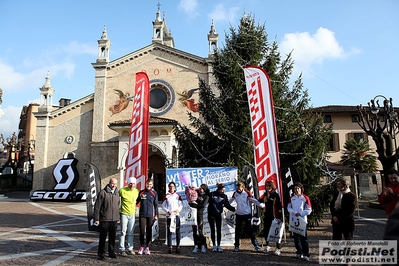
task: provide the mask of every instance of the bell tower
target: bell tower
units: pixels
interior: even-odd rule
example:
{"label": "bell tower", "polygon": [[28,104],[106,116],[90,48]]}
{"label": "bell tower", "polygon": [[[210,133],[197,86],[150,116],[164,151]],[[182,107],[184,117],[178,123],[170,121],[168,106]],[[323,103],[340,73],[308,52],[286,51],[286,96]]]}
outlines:
{"label": "bell tower", "polygon": [[103,29],[102,35],[100,40],[98,40],[98,55],[97,62],[100,63],[100,62],[105,63],[103,62],[108,63],[109,61],[109,51],[111,43],[110,42],[107,35],[106,26],[104,26],[104,31]]}
{"label": "bell tower", "polygon": [[106,92],[107,72],[107,68],[109,61],[109,56],[111,41],[108,39],[107,32],[105,25],[101,37],[98,41],[98,57],[95,63],[92,63],[93,68],[95,69],[94,108],[93,117],[93,121],[97,121],[93,125],[93,130],[92,141],[95,142],[104,141],[104,125],[103,121],[104,119],[103,115],[105,112],[105,98]]}
{"label": "bell tower", "polygon": [[218,48],[218,36],[219,36],[216,31],[213,20],[212,21],[211,28],[209,33],[208,36],[209,50],[208,57],[209,57],[214,54],[214,53]]}
{"label": "bell tower", "polygon": [[158,10],[156,14],[156,20],[152,22],[153,24],[153,34],[152,43],[153,43],[157,42],[171,47],[174,48],[175,46],[171,31],[168,29],[166,21],[166,17],[165,13],[162,20],[160,9],[160,2],[156,5],[158,6]]}
{"label": "bell tower", "polygon": [[158,10],[156,14],[156,18],[154,22],[153,20],[153,35],[152,42],[156,42],[163,43],[163,37],[162,39],[163,33],[163,24],[164,24],[161,17],[160,8],[160,3],[158,3]]}
{"label": "bell tower", "polygon": [[48,113],[52,111],[52,102],[54,91],[50,83],[50,79],[49,70],[46,77],[46,79],[45,83],[40,89],[41,93],[40,94],[40,104],[38,110],[40,112],[44,112]]}

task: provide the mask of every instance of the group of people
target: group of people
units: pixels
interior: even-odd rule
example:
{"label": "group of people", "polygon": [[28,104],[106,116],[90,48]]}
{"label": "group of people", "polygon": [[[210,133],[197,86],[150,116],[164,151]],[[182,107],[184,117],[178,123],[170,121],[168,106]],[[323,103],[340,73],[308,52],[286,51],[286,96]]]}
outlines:
{"label": "group of people", "polygon": [[[158,218],[158,194],[153,188],[153,179],[146,180],[146,188],[140,191],[136,187],[136,179],[132,177],[127,179],[128,186],[118,190],[116,178],[112,178],[106,186],[99,192],[94,208],[94,224],[99,226],[100,237],[99,235],[98,259],[103,260],[106,253],[105,244],[108,236],[108,257],[117,258],[117,249],[115,245],[117,227],[120,222],[121,229],[118,248],[121,256],[125,256],[135,254],[133,241],[135,220],[136,205],[140,205],[139,210],[140,247],[137,254],[150,254],[149,246],[152,240],[152,225]],[[246,188],[243,182],[237,182],[237,188],[230,199],[225,193],[225,184],[218,183],[215,191],[209,192],[207,184],[201,184],[198,189],[193,186],[187,186],[185,191],[190,208],[196,208],[196,224],[192,226],[194,245],[193,253],[206,253],[206,238],[204,234],[204,212],[207,207],[208,221],[211,230],[212,252],[224,252],[221,246],[222,234],[222,219],[224,208],[236,213],[236,219],[234,251],[239,252],[241,230],[243,223],[246,234],[250,236],[255,252],[260,250],[258,242],[252,228],[251,202],[265,210],[264,220],[265,232],[269,230],[272,221],[276,218],[280,224],[282,220],[282,205],[275,184],[269,180],[266,184],[266,192],[261,196],[259,202]],[[168,186],[168,191],[162,201],[162,209],[166,215],[168,253],[173,253],[172,234],[175,234],[175,252],[180,254],[180,213],[183,208],[183,199],[176,191],[176,185],[173,181]],[[308,215],[311,211],[310,202],[303,201],[309,206],[298,204],[290,205],[289,209],[303,216]],[[303,253],[308,256],[308,247],[306,238],[299,236],[295,243],[299,247],[303,247]],[[277,242],[275,255],[280,255],[281,249],[281,244]],[[265,233],[266,245],[265,253],[270,251],[269,242]],[[231,205],[235,200],[236,208]],[[295,191],[300,193],[300,189]]]}
{"label": "group of people", "polygon": [[[217,184],[215,191],[209,192],[207,184],[201,184],[197,190],[194,184],[185,187],[185,193],[189,207],[197,210],[196,215],[196,224],[192,226],[194,245],[193,253],[201,252],[206,254],[206,239],[204,235],[204,211],[207,206],[209,226],[213,252],[224,252],[221,246],[222,234],[222,216],[225,208],[235,213],[235,232],[234,253],[239,251],[241,231],[244,224],[244,231],[250,238],[255,251],[260,251],[259,245],[252,226],[252,203],[261,208],[264,212],[264,227],[266,246],[264,252],[271,252],[271,247],[269,246],[268,233],[274,219],[279,223],[283,223],[283,213],[281,200],[276,188],[276,184],[272,181],[267,181],[265,185],[266,189],[265,193],[257,200],[245,186],[244,182],[237,182],[236,189],[233,193],[230,199],[225,193],[225,185],[222,183]],[[180,237],[180,222],[179,213],[183,207],[181,196],[175,190],[175,185],[173,181],[169,185],[169,190],[162,204],[162,208],[165,212],[167,217],[167,238],[168,252],[172,253],[173,249],[172,244],[172,230],[176,235],[176,252],[179,253]],[[303,193],[304,189],[302,183],[296,183],[294,187],[294,194],[288,204],[287,208],[290,213],[295,216],[302,216],[305,220],[312,210],[309,198]],[[309,260],[309,247],[307,237],[294,233],[293,235],[298,258]],[[281,243],[277,240],[274,254],[278,256],[281,254]],[[235,207],[231,206],[235,201]]]}
{"label": "group of people", "polygon": [[[236,188],[230,199],[225,193],[225,185],[221,183],[217,184],[215,191],[209,192],[207,184],[201,184],[197,189],[194,185],[186,186],[185,193],[190,208],[196,209],[196,222],[192,227],[194,246],[193,253],[206,253],[206,238],[204,234],[204,212],[207,208],[213,252],[224,252],[221,246],[222,234],[222,215],[225,208],[235,213],[235,233],[234,252],[239,252],[241,230],[243,225],[246,233],[250,238],[256,252],[260,250],[251,222],[252,216],[252,203],[264,210],[263,220],[266,245],[264,252],[271,252],[268,234],[273,222],[284,223],[282,203],[274,181],[266,181],[265,186],[265,193],[257,199],[246,188],[244,182],[238,182]],[[115,242],[117,227],[120,222],[121,230],[119,241],[119,251],[121,256],[133,255],[133,232],[135,221],[136,205],[139,205],[140,247],[137,254],[150,254],[149,246],[152,240],[152,226],[158,218],[158,194],[153,188],[153,179],[146,180],[145,189],[139,191],[136,187],[136,179],[132,176],[128,180],[128,186],[118,190],[117,181],[114,177],[98,195],[94,208],[94,224],[99,226],[100,237],[99,235],[98,259],[104,259],[106,239],[108,235],[108,254],[112,259],[117,257]],[[330,208],[333,240],[352,240],[355,226],[354,215],[357,204],[357,196],[351,192],[345,179],[339,178],[336,183],[338,188],[330,203]],[[183,198],[176,190],[175,182],[169,182],[168,191],[162,201],[162,209],[166,215],[168,253],[173,253],[172,234],[175,234],[175,252],[180,254],[180,232],[181,222],[180,213],[183,209]],[[304,194],[304,186],[298,182],[294,184],[293,193],[287,205],[287,210],[290,216],[295,217],[300,216],[305,222],[312,211],[312,207],[309,197]],[[382,192],[378,199],[380,203],[385,205],[388,216],[395,210],[399,209],[399,175],[395,169],[387,173],[390,183]],[[304,234],[292,233],[296,250],[296,258],[308,261],[310,257],[307,232]],[[281,255],[281,243],[277,240],[274,255]],[[127,236],[127,246],[124,245]],[[231,205],[235,201],[235,208]]]}
{"label": "group of people", "polygon": [[[333,232],[332,240],[340,240],[343,238],[346,240],[352,240],[355,227],[354,216],[357,204],[357,198],[355,194],[351,192],[345,179],[340,178],[336,181],[338,190],[334,195],[330,205],[330,209],[332,220],[331,220]],[[397,170],[389,170],[386,174],[389,182],[383,189],[382,193],[378,197],[378,201],[385,209],[388,216],[391,216],[394,211],[399,207],[399,174]],[[387,226],[388,230],[391,227]]]}
{"label": "group of people", "polygon": [[152,227],[154,223],[158,218],[158,194],[153,188],[153,179],[148,179],[145,184],[145,189],[139,191],[136,187],[136,178],[132,177],[127,179],[128,186],[118,190],[117,187],[117,179],[111,178],[108,184],[98,194],[94,207],[94,224],[99,226],[99,243],[97,255],[99,260],[103,260],[106,253],[105,247],[107,236],[108,238],[108,256],[111,258],[117,258],[117,249],[115,246],[117,227],[119,223],[121,228],[119,242],[119,251],[121,256],[125,256],[135,254],[133,250],[134,244],[134,232],[136,205],[140,205],[139,209],[140,247],[137,254],[150,254],[149,246],[152,240]]}

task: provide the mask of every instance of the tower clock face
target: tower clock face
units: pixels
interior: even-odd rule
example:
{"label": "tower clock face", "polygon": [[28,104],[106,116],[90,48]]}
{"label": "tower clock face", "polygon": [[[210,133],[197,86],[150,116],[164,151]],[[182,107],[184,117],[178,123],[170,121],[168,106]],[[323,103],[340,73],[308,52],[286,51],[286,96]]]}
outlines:
{"label": "tower clock face", "polygon": [[158,80],[150,80],[150,115],[155,116],[160,116],[168,112],[172,107],[174,103],[175,99],[174,93],[173,89],[170,84],[165,81],[156,79]]}

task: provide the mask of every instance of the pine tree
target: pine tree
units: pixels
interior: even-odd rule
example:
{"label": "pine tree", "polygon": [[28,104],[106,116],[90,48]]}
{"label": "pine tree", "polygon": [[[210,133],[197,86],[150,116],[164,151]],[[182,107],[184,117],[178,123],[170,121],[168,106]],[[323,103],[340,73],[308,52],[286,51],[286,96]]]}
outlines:
{"label": "pine tree", "polygon": [[[238,29],[231,27],[229,34],[226,34],[225,47],[215,52],[212,63],[215,82],[210,88],[202,79],[199,83],[199,117],[189,114],[190,126],[177,125],[174,129],[174,133],[179,144],[179,167],[236,166],[240,170],[245,165],[254,165],[252,134],[243,68],[246,65],[260,66],[265,69],[270,77],[274,102],[278,141],[281,163],[295,165],[305,187],[307,194],[320,193],[319,185],[322,174],[317,164],[321,158],[325,158],[331,127],[325,127],[322,117],[314,115],[311,111],[309,104],[310,100],[307,91],[303,89],[302,79],[300,75],[292,84],[291,77],[294,63],[290,54],[282,58],[276,41],[269,43],[264,24],[255,24],[254,17],[244,14],[240,21]],[[322,218],[326,202],[317,202],[314,217],[316,222]]]}

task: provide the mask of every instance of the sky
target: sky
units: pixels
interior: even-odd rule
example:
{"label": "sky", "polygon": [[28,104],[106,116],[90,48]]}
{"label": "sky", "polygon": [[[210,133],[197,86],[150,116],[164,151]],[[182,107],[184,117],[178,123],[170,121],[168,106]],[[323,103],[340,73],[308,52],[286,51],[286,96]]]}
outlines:
{"label": "sky", "polygon": [[240,18],[246,13],[254,17],[256,22],[265,25],[269,40],[278,42],[282,55],[292,52],[295,63],[293,78],[302,74],[304,87],[308,91],[312,106],[316,107],[328,105],[365,105],[378,94],[392,99],[394,106],[399,106],[399,83],[398,79],[399,61],[399,0],[309,0],[305,1],[291,0],[166,0],[144,0],[87,1],[75,0],[64,1],[36,0],[0,0],[0,87],[3,91],[2,102],[0,106],[0,134],[7,138],[17,131],[22,107],[40,101],[40,89],[44,84],[48,72],[54,92],[53,104],[58,104],[60,97],[76,101],[94,92],[94,70],[91,64],[96,61],[99,40],[105,25],[111,42],[110,55],[112,61],[152,43],[153,24],[159,4],[175,42],[175,48],[202,57],[208,57],[208,34],[213,19],[219,38],[219,48],[224,48],[225,34],[229,32],[230,27],[237,28]]}

